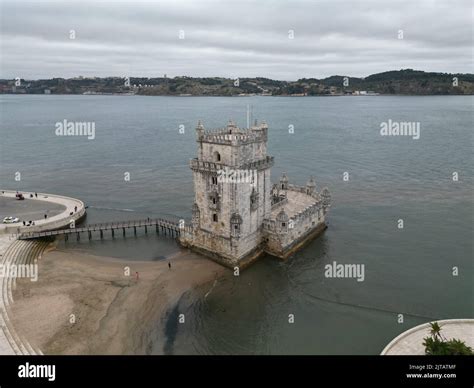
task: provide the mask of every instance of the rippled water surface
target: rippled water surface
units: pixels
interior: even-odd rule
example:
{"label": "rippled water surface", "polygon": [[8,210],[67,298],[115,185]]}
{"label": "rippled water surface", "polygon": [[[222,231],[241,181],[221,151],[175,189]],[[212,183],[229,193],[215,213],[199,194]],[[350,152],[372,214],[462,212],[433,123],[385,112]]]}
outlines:
{"label": "rippled water surface", "polygon": [[[472,97],[457,96],[409,97],[388,96],[368,97],[271,98],[60,96],[1,96],[1,157],[0,179],[4,188],[50,192],[79,197],[89,205],[88,222],[96,222],[158,216],[189,217],[193,198],[192,175],[187,163],[196,151],[194,128],[200,118],[208,128],[222,126],[231,118],[245,126],[247,105],[252,106],[253,116],[269,123],[269,151],[277,159],[271,174],[275,182],[282,171],[286,171],[293,183],[304,184],[311,174],[315,175],[319,189],[327,185],[334,197],[327,232],[285,263],[266,257],[236,278],[230,273],[216,284],[206,285],[183,298],[177,309],[186,313],[186,325],[168,327],[167,353],[182,354],[230,353],[273,354],[377,354],[396,335],[412,326],[436,318],[473,318],[472,226],[473,222]],[[125,258],[159,260],[178,249],[173,241],[149,234],[135,238],[69,243],[70,248]],[[63,120],[96,122],[96,139],[55,136],[55,123]],[[379,136],[380,122],[397,121],[421,122],[421,139]],[[324,265],[334,263],[365,264],[365,280],[325,278]],[[397,229],[398,219],[404,219],[404,230]],[[21,172],[21,182],[14,181],[14,172]],[[452,172],[459,172],[459,182],[452,181]],[[452,276],[453,265],[459,267],[459,276]],[[294,125],[294,134],[288,134],[288,125]],[[349,172],[349,181],[343,181],[343,172]],[[289,313],[294,315],[294,324],[288,323]],[[130,182],[123,180],[126,172],[130,173]],[[179,134],[179,125],[184,125],[185,133]],[[398,323],[399,314],[403,314],[404,322]]]}

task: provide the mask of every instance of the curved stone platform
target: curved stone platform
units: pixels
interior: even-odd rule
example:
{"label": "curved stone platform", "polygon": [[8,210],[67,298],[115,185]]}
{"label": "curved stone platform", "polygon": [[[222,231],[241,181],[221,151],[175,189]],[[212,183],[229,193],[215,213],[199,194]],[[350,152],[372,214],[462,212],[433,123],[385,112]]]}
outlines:
{"label": "curved stone platform", "polygon": [[[30,192],[21,192],[24,196],[26,201],[40,201],[52,203],[63,206],[65,210],[59,214],[58,214],[46,219],[42,219],[34,220],[35,224],[34,226],[24,226],[22,222],[10,224],[0,224],[0,234],[4,233],[13,234],[19,234],[23,232],[37,232],[53,230],[67,227],[71,221],[78,222],[85,216],[86,212],[85,204],[80,200],[73,198],[64,196],[41,193],[37,193],[37,197],[30,198],[30,194],[35,194]],[[0,192],[0,196],[15,200],[16,191],[4,190]]]}
{"label": "curved stone platform", "polygon": [[[381,355],[425,355],[425,350],[423,344],[423,338],[430,336],[430,323],[425,323],[412,328],[402,333],[391,341],[383,350]],[[441,320],[437,321],[441,328],[442,335],[448,340],[453,338],[462,340],[469,346],[474,349],[474,319],[451,319],[449,320]]]}
{"label": "curved stone platform", "polygon": [[[69,227],[71,220],[78,223],[86,214],[86,208],[82,201],[70,197],[41,193],[30,199],[30,192],[22,192],[26,201],[43,201],[63,206],[64,210],[60,213],[46,219],[35,220],[35,226],[24,226],[22,222],[11,224],[0,224],[0,265],[5,266],[16,264],[34,264],[36,259],[42,255],[49,243],[42,241],[26,241],[18,240],[17,237],[20,233],[49,231]],[[23,338],[16,332],[9,317],[10,307],[13,302],[13,291],[16,286],[16,278],[0,276],[0,355],[31,354],[42,354],[39,349],[35,349]],[[15,200],[16,191],[5,190],[0,192],[0,196]]]}

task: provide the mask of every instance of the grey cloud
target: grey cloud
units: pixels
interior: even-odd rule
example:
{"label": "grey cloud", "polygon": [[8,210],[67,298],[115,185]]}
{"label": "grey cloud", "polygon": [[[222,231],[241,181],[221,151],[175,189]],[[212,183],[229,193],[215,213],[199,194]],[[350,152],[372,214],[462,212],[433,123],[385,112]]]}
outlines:
{"label": "grey cloud", "polygon": [[[347,1],[212,1],[198,2],[169,0],[132,3],[122,1],[82,2],[26,2],[2,1],[1,46],[1,78],[49,78],[55,76],[70,77],[80,75],[98,76],[117,75],[146,76],[175,75],[240,77],[245,76],[260,76],[291,80],[303,77],[321,77],[337,74],[364,76],[376,72],[409,67],[430,71],[457,72],[470,72],[472,65],[472,6],[470,1],[418,1],[395,0],[388,2],[373,0]],[[69,40],[70,29],[76,30],[76,40]],[[178,30],[185,30],[185,40],[178,39]],[[294,30],[295,40],[288,39],[289,29]],[[397,39],[398,30],[403,30],[404,40]]]}

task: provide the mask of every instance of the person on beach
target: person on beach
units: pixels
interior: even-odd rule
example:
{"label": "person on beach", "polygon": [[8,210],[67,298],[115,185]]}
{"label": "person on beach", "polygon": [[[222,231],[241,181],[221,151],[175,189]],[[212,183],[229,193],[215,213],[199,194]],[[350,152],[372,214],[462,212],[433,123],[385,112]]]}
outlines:
{"label": "person on beach", "polygon": [[47,219],[47,214],[46,215],[45,213],[44,218]]}
{"label": "person on beach", "polygon": [[23,222],[23,226],[26,226],[26,222],[24,220]]}
{"label": "person on beach", "polygon": [[38,195],[35,191],[35,196],[37,199]]}
{"label": "person on beach", "polygon": [[77,212],[77,206],[74,207],[74,212]]}
{"label": "person on beach", "polygon": [[168,264],[169,269],[171,269],[171,263],[169,261]]}

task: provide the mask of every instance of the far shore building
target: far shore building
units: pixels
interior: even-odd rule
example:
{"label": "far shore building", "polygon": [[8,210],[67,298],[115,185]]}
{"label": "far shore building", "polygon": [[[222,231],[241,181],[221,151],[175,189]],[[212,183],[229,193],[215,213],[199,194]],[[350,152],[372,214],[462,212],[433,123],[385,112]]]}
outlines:
{"label": "far shore building", "polygon": [[225,128],[207,132],[200,121],[197,126],[198,156],[190,161],[190,167],[193,171],[195,199],[192,211],[192,227],[188,227],[183,230],[179,240],[182,245],[207,256],[227,266],[243,268],[265,253],[285,259],[307,242],[321,233],[326,227],[325,219],[330,206],[330,194],[327,188],[317,191],[314,179],[310,178],[305,186],[297,186],[289,183],[288,177],[284,173],[276,184],[271,183],[271,169],[275,159],[267,154],[268,125],[264,122],[245,129],[238,128],[231,120]]}

